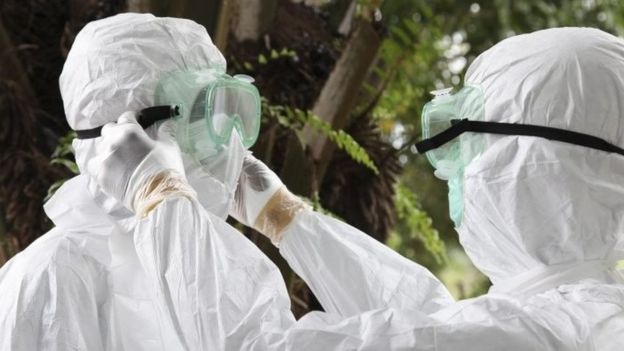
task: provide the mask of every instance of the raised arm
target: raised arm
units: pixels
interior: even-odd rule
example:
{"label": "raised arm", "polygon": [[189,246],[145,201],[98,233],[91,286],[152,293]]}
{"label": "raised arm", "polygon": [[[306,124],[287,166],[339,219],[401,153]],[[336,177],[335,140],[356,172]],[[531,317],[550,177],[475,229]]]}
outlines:
{"label": "raised arm", "polygon": [[444,286],[425,268],[403,257],[376,240],[345,223],[313,211],[288,191],[279,179],[268,167],[250,155],[245,161],[236,200],[236,205],[230,213],[243,223],[250,225],[269,237],[289,263],[293,270],[306,281],[326,311],[348,316],[375,309],[392,307],[416,310],[426,313],[433,313],[454,301]]}

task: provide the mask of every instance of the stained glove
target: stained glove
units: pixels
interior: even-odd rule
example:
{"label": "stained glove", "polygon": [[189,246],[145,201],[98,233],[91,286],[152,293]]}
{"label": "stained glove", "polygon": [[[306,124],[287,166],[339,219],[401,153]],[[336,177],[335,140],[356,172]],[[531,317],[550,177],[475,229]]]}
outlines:
{"label": "stained glove", "polygon": [[175,126],[173,121],[165,121],[158,128],[156,140],[152,140],[137,122],[134,112],[126,112],[119,117],[117,121],[106,124],[102,129],[101,136],[96,142],[97,155],[87,163],[87,172],[93,177],[104,192],[121,202],[139,217],[143,217],[160,202],[167,197],[177,195],[192,197],[196,196],[185,180],[184,171],[180,150],[175,140]]}
{"label": "stained glove", "polygon": [[244,161],[239,183],[235,193],[235,199],[230,209],[230,215],[242,223],[255,229],[266,236],[277,246],[284,230],[292,221],[296,214],[302,210],[309,207],[300,199],[289,191],[273,171],[263,163],[251,155],[247,155]]}

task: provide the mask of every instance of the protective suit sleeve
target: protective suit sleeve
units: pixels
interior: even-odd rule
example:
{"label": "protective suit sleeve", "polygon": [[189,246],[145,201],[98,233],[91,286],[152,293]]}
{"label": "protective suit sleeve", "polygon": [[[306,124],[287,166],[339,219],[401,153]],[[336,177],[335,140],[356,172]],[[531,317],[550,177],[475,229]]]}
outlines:
{"label": "protective suit sleeve", "polygon": [[[569,347],[577,341],[569,332],[555,336],[549,326],[564,323],[566,315],[557,315],[554,320],[536,319],[513,300],[485,298],[479,303],[456,304],[434,314],[424,312],[437,309],[450,300],[441,286],[425,269],[408,261],[347,225],[310,211],[304,211],[288,230],[298,229],[284,238],[283,249],[289,254],[317,251],[324,253],[313,259],[299,255],[305,262],[299,269],[314,286],[323,303],[340,313],[312,312],[296,323],[290,311],[287,292],[278,269],[248,240],[222,220],[206,212],[193,198],[179,197],[165,199],[136,227],[134,234],[135,247],[141,263],[148,277],[162,330],[169,331],[164,349],[187,350],[431,350],[499,351],[584,349]],[[306,238],[301,229],[305,227],[312,241],[289,241],[298,238]],[[294,244],[306,245],[306,250],[295,252]],[[559,329],[576,332],[565,322]],[[387,305],[382,308],[363,310],[376,305]],[[384,274],[394,275],[394,279],[383,279]],[[347,257],[339,261],[330,258],[341,256]],[[324,245],[313,245],[315,240],[320,240]],[[290,262],[301,263],[290,257]]]}
{"label": "protective suit sleeve", "polygon": [[502,311],[493,314],[490,305],[486,310],[469,308],[464,311],[460,309],[448,320],[441,320],[412,310],[391,308],[374,310],[346,318],[333,314],[317,312],[310,313],[299,320],[296,327],[287,336],[299,350],[404,350],[423,351],[427,350],[446,351],[519,351],[568,350],[593,350],[578,337],[571,333],[569,321],[564,318],[554,321],[563,325],[555,329],[568,329],[567,333],[555,334],[550,325],[535,321],[519,308],[504,303],[498,306]]}
{"label": "protective suit sleeve", "polygon": [[442,283],[425,268],[407,259],[376,240],[345,223],[322,214],[308,210],[304,210],[296,216],[290,225],[285,229],[280,245],[280,252],[295,272],[305,280],[326,311],[348,316],[380,308],[405,308],[420,311],[427,314],[435,312],[455,301]]}
{"label": "protective suit sleeve", "polygon": [[221,350],[272,349],[271,345],[282,339],[284,333],[294,322],[285,285],[279,271],[273,263],[247,239],[221,219],[214,216],[203,209],[195,199],[181,196],[166,199],[155,207],[135,228],[134,239],[138,257],[147,275],[157,309],[162,330],[176,330],[168,337],[166,350]]}

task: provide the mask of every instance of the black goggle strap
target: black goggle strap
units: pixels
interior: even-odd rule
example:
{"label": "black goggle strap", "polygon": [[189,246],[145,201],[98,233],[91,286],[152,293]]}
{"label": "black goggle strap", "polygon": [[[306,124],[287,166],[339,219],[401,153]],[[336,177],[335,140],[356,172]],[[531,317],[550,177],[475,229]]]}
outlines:
{"label": "black goggle strap", "polygon": [[473,121],[466,119],[451,120],[452,126],[440,133],[432,137],[416,143],[415,146],[419,154],[435,149],[447,143],[465,132],[487,133],[491,134],[531,136],[583,146],[608,152],[618,153],[624,156],[624,149],[612,144],[605,140],[591,135],[576,132],[557,128],[534,125],[478,121]]}
{"label": "black goggle strap", "polygon": [[[180,115],[179,105],[162,105],[160,106],[155,106],[142,109],[137,115],[137,122],[145,129],[157,122],[166,119],[178,116]],[[76,130],[77,138],[80,139],[88,139],[100,137],[101,135],[102,126],[90,129]]]}

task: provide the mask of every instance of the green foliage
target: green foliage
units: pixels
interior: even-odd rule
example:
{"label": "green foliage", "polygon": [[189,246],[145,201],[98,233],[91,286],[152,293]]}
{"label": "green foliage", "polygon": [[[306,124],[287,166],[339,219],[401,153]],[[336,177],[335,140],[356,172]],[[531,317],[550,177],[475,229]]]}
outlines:
{"label": "green foliage", "polygon": [[[79,170],[77,165],[74,160],[73,155],[72,140],[76,137],[76,133],[74,131],[70,131],[69,133],[59,139],[59,142],[51,157],[50,163],[61,165],[69,169],[72,174],[79,174]],[[49,187],[48,192],[44,201],[46,201],[53,196],[53,195],[64,183],[68,179],[62,179],[55,182]]]}
{"label": "green foliage", "polygon": [[388,245],[405,256],[412,259],[417,260],[421,259],[414,249],[415,245],[414,241],[418,241],[422,243],[428,253],[432,255],[438,264],[445,263],[447,260],[446,248],[444,243],[440,238],[437,230],[432,227],[432,220],[426,212],[421,209],[418,200],[412,191],[400,182],[395,183],[395,196],[394,201],[398,223],[395,229],[388,240]]}
{"label": "green foliage", "polygon": [[261,65],[265,65],[269,64],[273,61],[283,58],[297,59],[297,52],[291,49],[287,48],[282,48],[281,50],[271,49],[267,55],[262,53],[257,56],[256,62],[251,62],[247,61],[243,62],[241,66],[235,63],[237,70],[241,70],[242,69],[248,72],[252,72],[255,68],[254,64]]}
{"label": "green foliage", "polygon": [[317,116],[310,113],[308,123],[312,128],[324,135],[330,140],[336,144],[338,148],[346,152],[352,159],[368,168],[378,175],[380,172],[366,151],[348,134],[342,130],[334,130],[330,124],[322,120]]}
{"label": "green foliage", "polygon": [[298,56],[297,55],[296,51],[287,48],[283,48],[279,51],[275,50],[276,49],[271,49],[270,56],[271,59],[275,60],[284,57],[294,58]]}
{"label": "green foliage", "polygon": [[342,130],[336,130],[329,124],[310,111],[305,111],[288,106],[277,105],[273,105],[263,98],[263,115],[266,119],[276,121],[281,125],[294,131],[299,137],[303,141],[302,133],[305,126],[308,126],[334,143],[354,160],[372,170],[376,174],[380,174],[378,169],[366,151],[354,140],[352,136]]}

